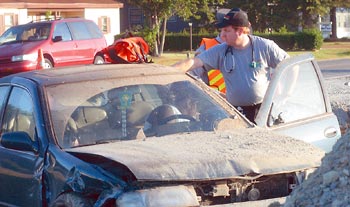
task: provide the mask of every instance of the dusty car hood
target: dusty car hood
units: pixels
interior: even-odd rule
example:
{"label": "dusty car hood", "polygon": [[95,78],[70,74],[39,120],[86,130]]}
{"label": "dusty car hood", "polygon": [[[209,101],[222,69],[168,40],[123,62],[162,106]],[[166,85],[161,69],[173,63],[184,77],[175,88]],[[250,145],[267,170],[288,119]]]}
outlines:
{"label": "dusty car hood", "polygon": [[243,129],[233,132],[229,131],[219,132],[199,132],[188,134],[180,134],[163,137],[148,138],[143,140],[134,140],[67,149],[68,152],[75,152],[97,154],[123,164],[129,168],[139,180],[187,180],[210,179],[231,178],[250,173],[269,174],[273,174],[293,171],[306,168],[319,166],[324,155],[323,151],[309,144],[290,138],[270,133],[256,129]]}

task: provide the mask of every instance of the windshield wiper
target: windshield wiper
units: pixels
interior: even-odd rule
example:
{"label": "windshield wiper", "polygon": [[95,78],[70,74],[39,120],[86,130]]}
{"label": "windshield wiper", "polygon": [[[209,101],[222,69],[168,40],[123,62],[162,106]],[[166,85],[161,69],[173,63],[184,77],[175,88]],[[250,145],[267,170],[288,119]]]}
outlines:
{"label": "windshield wiper", "polygon": [[78,146],[72,146],[71,148],[83,147],[88,146],[103,144],[105,144],[115,142],[119,142],[123,140],[121,139],[114,139],[116,138],[112,139],[98,140],[96,141],[91,143],[76,145]]}
{"label": "windshield wiper", "polygon": [[117,138],[113,138],[109,139],[104,139],[95,141],[94,144],[102,144],[115,142],[119,142],[124,140],[125,142],[126,140],[127,139]]}

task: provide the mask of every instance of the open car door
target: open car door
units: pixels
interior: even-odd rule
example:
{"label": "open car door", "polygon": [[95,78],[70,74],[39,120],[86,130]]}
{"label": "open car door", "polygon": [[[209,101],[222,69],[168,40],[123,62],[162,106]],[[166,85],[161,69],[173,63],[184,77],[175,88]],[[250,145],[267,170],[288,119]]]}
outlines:
{"label": "open car door", "polygon": [[312,54],[305,54],[292,57],[280,63],[271,77],[271,81],[256,119],[256,122],[258,126],[286,135],[291,136],[309,143],[321,148],[327,152],[331,150],[333,145],[341,135],[339,124],[336,116],[332,111],[329,98],[324,86],[323,79],[320,69]]}

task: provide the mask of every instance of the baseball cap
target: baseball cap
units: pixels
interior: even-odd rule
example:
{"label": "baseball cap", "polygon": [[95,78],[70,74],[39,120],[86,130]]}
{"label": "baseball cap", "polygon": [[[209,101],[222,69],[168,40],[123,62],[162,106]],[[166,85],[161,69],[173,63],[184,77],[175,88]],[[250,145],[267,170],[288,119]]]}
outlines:
{"label": "baseball cap", "polygon": [[247,13],[242,10],[238,8],[233,8],[225,15],[222,21],[216,24],[216,25],[218,28],[222,28],[230,25],[236,27],[250,27],[250,22],[249,22]]}
{"label": "baseball cap", "polygon": [[223,21],[225,15],[231,11],[231,9],[227,8],[221,8],[219,9],[218,9],[215,16],[216,20],[215,24],[219,23]]}

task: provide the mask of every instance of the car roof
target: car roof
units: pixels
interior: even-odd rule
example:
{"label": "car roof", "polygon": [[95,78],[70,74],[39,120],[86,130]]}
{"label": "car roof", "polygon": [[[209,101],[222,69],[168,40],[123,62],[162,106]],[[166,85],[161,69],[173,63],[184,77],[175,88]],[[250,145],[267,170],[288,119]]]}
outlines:
{"label": "car roof", "polygon": [[169,66],[160,65],[156,64],[148,64],[115,64],[93,65],[89,65],[66,67],[61,68],[57,69],[39,70],[32,71],[19,73],[7,76],[0,79],[0,82],[9,82],[17,78],[23,78],[32,80],[42,85],[52,85],[59,84],[63,82],[67,83],[68,82],[91,81],[93,80],[115,78],[139,77],[146,76],[154,76],[174,74],[183,75],[185,77],[184,73]]}
{"label": "car roof", "polygon": [[32,21],[24,24],[21,24],[13,26],[10,28],[23,27],[29,25],[35,25],[46,24],[50,24],[54,22],[56,23],[59,22],[75,22],[88,21],[92,22],[92,20],[90,20],[82,18],[76,17],[78,18],[63,18],[59,19],[45,20]]}
{"label": "car roof", "polygon": [[[60,18],[56,19],[44,20],[45,19],[41,20],[28,22],[27,24],[37,24],[44,23],[59,22],[68,22],[83,21],[92,21],[84,18],[77,17],[75,18]],[[25,23],[24,25],[26,25]]]}

